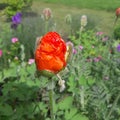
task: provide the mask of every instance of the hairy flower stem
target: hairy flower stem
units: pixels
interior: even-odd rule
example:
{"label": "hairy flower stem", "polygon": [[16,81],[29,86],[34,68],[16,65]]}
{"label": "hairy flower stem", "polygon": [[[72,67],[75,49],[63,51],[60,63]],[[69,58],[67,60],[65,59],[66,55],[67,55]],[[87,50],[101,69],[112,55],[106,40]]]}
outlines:
{"label": "hairy flower stem", "polygon": [[48,20],[46,20],[45,23],[45,33],[49,32],[48,31]]}
{"label": "hairy flower stem", "polygon": [[54,111],[53,107],[54,109],[53,103],[54,105],[53,92],[53,87],[54,89],[53,85],[53,81],[51,81],[50,85],[51,83],[51,88],[49,90],[49,99],[50,111],[51,120],[55,120],[54,117]]}
{"label": "hairy flower stem", "polygon": [[81,106],[84,111],[84,86],[81,86],[80,92],[81,102]]}
{"label": "hairy flower stem", "polygon": [[116,106],[118,101],[120,97],[120,94],[118,94],[118,95],[114,101],[113,105],[108,114],[106,118],[106,120],[109,120],[111,115],[114,110],[115,106]]}

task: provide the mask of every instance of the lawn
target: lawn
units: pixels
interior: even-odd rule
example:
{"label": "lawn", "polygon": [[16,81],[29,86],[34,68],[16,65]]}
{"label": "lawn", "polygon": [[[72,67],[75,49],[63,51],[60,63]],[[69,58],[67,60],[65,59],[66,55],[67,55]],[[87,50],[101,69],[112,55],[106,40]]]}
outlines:
{"label": "lawn", "polygon": [[[40,1],[46,3],[50,3],[58,5],[57,6],[61,4],[69,7],[76,7],[82,9],[80,8],[85,8],[99,10],[104,10],[113,11],[118,7],[120,6],[120,1],[118,0],[110,1],[112,0],[83,0],[85,1],[81,0],[58,0],[60,1],[54,0],[40,0]],[[35,1],[39,1],[39,0],[35,0]]]}
{"label": "lawn", "polygon": [[[34,2],[32,7],[33,11],[34,11],[40,14],[41,14],[43,9],[46,7],[52,8],[51,9],[53,13],[53,17],[55,21],[57,24],[58,29],[60,29],[59,32],[65,32],[67,26],[63,23],[65,23],[65,17],[67,14],[71,14],[74,17],[78,16],[77,17],[79,20],[82,14],[83,15],[88,15],[88,23],[90,17],[91,21],[95,22],[96,26],[95,26],[98,31],[103,31],[108,33],[109,34],[113,28],[113,24],[115,19],[115,10],[117,7],[118,1],[114,1],[115,5],[114,3],[113,9],[111,8],[111,11],[107,11],[106,9],[97,9],[96,5],[96,4],[92,4],[95,7],[90,6],[89,7],[89,2],[84,3],[86,1],[82,2],[78,1],[80,2],[72,1],[72,0],[68,2],[67,1],[63,1],[61,0],[61,2],[55,1],[49,1],[41,0],[41,2],[37,0],[35,1]],[[111,3],[110,1],[106,2],[107,5],[111,7]],[[105,3],[103,5],[102,2],[99,4],[97,4],[102,6],[106,4]],[[72,2],[76,3],[78,3],[73,6]],[[83,4],[85,4],[85,5],[83,8],[82,5]],[[95,1],[90,2],[90,3],[94,3]],[[79,3],[83,3],[82,4],[81,4]],[[79,8],[78,6],[79,4]]]}

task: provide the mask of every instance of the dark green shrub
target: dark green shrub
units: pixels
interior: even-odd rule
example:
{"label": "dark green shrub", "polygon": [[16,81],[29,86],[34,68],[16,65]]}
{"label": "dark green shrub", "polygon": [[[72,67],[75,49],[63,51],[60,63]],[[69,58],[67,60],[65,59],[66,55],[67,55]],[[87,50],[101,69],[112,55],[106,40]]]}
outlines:
{"label": "dark green shrub", "polygon": [[120,25],[116,26],[118,27],[115,27],[114,32],[114,38],[116,39],[120,39]]}
{"label": "dark green shrub", "polygon": [[5,15],[6,15],[8,19],[12,17],[12,16],[16,14],[16,12],[20,12],[25,11],[25,10],[30,8],[32,4],[32,0],[8,0],[6,1],[8,5],[5,9]]}

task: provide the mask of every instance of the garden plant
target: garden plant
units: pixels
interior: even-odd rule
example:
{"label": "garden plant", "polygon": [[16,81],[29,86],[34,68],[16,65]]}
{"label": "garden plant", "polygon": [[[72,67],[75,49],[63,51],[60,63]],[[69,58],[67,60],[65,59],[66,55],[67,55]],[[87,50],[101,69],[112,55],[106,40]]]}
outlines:
{"label": "garden plant", "polygon": [[[64,20],[64,24],[66,27],[66,31],[58,27],[55,17],[53,15],[54,11],[50,8],[46,7],[39,14],[35,14],[32,10],[31,7],[34,1],[28,0],[22,0],[20,6],[16,6],[17,1],[7,0],[11,3],[1,11],[8,10],[4,21],[2,21],[0,32],[0,120],[120,120],[120,46],[120,24],[119,22],[120,10],[119,6],[116,9],[103,6],[108,10],[114,10],[115,18],[114,17],[113,29],[108,32],[99,30],[96,26],[97,18],[95,22],[91,16],[82,13],[80,16],[67,13],[65,17],[61,16]],[[50,2],[54,5],[54,0]],[[25,8],[29,9],[29,13]],[[50,3],[46,0],[45,3]],[[16,9],[13,8],[15,4]]]}

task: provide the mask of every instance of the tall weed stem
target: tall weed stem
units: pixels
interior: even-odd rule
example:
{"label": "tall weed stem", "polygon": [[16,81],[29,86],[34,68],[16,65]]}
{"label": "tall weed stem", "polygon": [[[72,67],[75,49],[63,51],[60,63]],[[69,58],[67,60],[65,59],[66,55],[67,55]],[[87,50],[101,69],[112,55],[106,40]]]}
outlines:
{"label": "tall weed stem", "polygon": [[49,98],[50,112],[51,120],[55,120],[54,111],[54,104],[53,106],[54,102],[53,95],[53,91],[54,85],[52,84],[54,84],[52,80],[49,85],[50,85],[49,94]]}
{"label": "tall weed stem", "polygon": [[114,101],[113,105],[110,110],[107,116],[106,120],[109,120],[111,115],[114,110],[115,106],[116,106],[118,101],[120,97],[120,94],[119,94]]}

